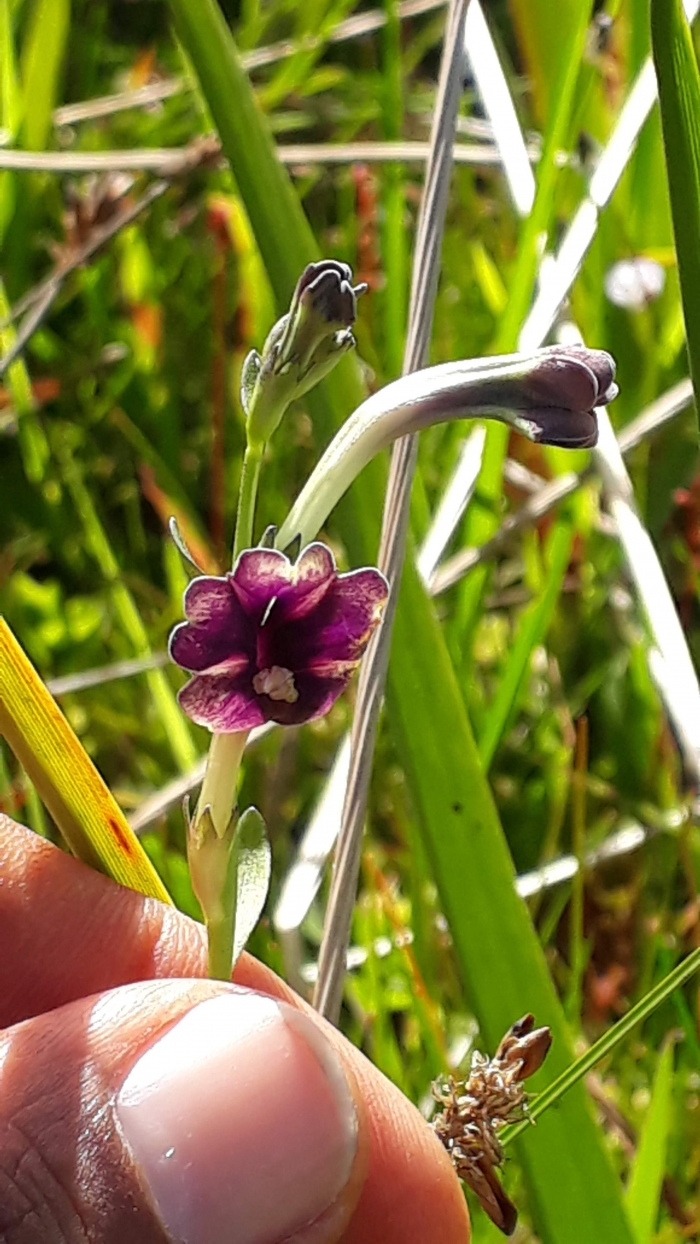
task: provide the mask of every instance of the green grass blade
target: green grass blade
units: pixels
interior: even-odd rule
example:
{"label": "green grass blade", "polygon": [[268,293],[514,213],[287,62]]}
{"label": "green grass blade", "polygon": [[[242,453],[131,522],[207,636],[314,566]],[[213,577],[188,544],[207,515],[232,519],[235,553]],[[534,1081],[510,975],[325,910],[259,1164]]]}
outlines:
{"label": "green grass blade", "polygon": [[52,123],[51,115],[56,103],[59,77],[66,48],[70,19],[70,0],[39,0],[35,5],[22,57],[22,79],[24,104],[23,137],[25,146],[31,150],[40,150],[46,147]]}
{"label": "green grass blade", "polygon": [[[437,618],[409,558],[404,574],[396,621],[388,688],[390,723],[413,792],[421,829],[450,926],[470,1002],[478,1016],[487,1042],[493,1049],[514,1019],[532,1008],[540,1023],[549,1023],[556,1037],[551,1067],[562,1072],[571,1060],[564,1018],[524,904],[515,893],[513,867]],[[285,173],[274,156],[267,128],[259,115],[227,29],[212,0],[170,0],[179,33],[196,72],[237,181],[281,310],[302,267],[318,255],[310,230]],[[547,1244],[632,1244],[617,1184],[580,1089],[528,1136],[521,1153],[539,1236]],[[365,470],[334,514],[353,564],[365,564],[376,558],[384,470],[377,460]],[[363,397],[357,364],[347,358],[307,400],[319,437],[327,439]]]}
{"label": "green grass blade", "polygon": [[[537,170],[536,193],[532,210],[522,225],[516,264],[509,280],[508,299],[494,342],[494,353],[507,353],[519,347],[520,330],[532,298],[540,259],[542,238],[549,236],[556,205],[555,191],[557,178],[562,175],[557,162],[558,154],[565,145],[571,123],[588,21],[588,9],[581,5],[569,30],[565,53],[560,31],[555,40],[542,42],[541,47],[550,46],[556,58],[556,88],[552,93],[542,155]],[[464,545],[473,548],[484,543],[492,536],[499,525],[503,462],[508,442],[508,433],[504,427],[489,426],[477,494],[470,506],[464,526]],[[468,634],[475,626],[484,589],[489,577],[488,566],[476,568],[467,579],[460,594],[461,620]],[[527,349],[538,346],[542,342],[527,342]],[[547,18],[547,30],[552,25]]]}
{"label": "green grass blade", "polygon": [[653,0],[651,10],[652,46],[657,77],[665,153],[689,358],[697,407],[700,396],[700,129],[698,125],[700,114],[700,74],[689,27],[685,17],[681,0]]}
{"label": "green grass blade", "polygon": [[626,1196],[626,1208],[637,1244],[651,1244],[654,1238],[659,1209],[659,1202],[666,1164],[666,1159],[671,1119],[672,1094],[674,1071],[674,1044],[672,1040],[667,1040],[662,1050],[654,1079],[651,1099],[633,1166]]}
{"label": "green grass blade", "polygon": [[22,108],[21,93],[17,72],[11,10],[9,0],[0,0],[0,97],[2,125],[9,135],[14,139],[20,122]]}
{"label": "green grass blade", "polygon": [[228,27],[215,0],[170,0],[170,6],[181,41],[196,73],[244,202],[278,301],[285,311],[300,272],[299,255],[304,255],[301,267],[316,257],[317,249],[313,235],[299,204],[288,176],[278,162],[267,123],[257,106]]}
{"label": "green grass blade", "polygon": [[[488,1047],[492,1049],[514,1018],[532,1009],[538,1022],[550,1024],[555,1039],[546,1070],[550,1075],[566,1064],[570,1049],[562,1011],[525,906],[515,893],[513,867],[438,623],[425,598],[413,567],[406,565],[396,620],[388,692],[392,728],[410,781],[427,848],[463,974],[468,998],[477,1013]],[[576,1093],[529,1132],[519,1152],[533,1201],[538,1235],[549,1244],[590,1244],[591,1240],[621,1244],[631,1240],[614,1174],[604,1153],[582,1092]]]}
{"label": "green grass blade", "polygon": [[555,526],[548,540],[545,558],[545,581],[541,594],[523,613],[494,697],[485,715],[479,739],[479,753],[484,766],[487,771],[516,706],[526,678],[533,649],[542,643],[555,610],[571,554],[574,532],[570,519],[562,518]]}
{"label": "green grass blade", "polygon": [[566,1069],[564,1073],[546,1087],[530,1105],[529,1114],[531,1119],[503,1131],[503,1144],[510,1143],[528,1129],[531,1121],[536,1121],[554,1105],[559,1103],[566,1093],[611,1052],[678,989],[694,975],[700,972],[700,949],[696,948],[638,1002],[583,1055]]}
{"label": "green grass blade", "polygon": [[[66,444],[56,438],[55,449],[60,462],[63,476],[71,495],[85,534],[86,544],[110,588],[113,607],[137,657],[150,657],[152,652],[147,632],[133,597],[123,580],[118,562],[77,463]],[[186,772],[197,762],[197,753],[186,718],[178,706],[176,698],[164,671],[160,669],[150,669],[145,675],[154,703],[175,761],[181,771]]]}
{"label": "green grass blade", "polygon": [[[50,452],[45,433],[36,413],[30,379],[24,361],[20,356],[7,369],[7,377],[17,416],[18,439],[23,466],[28,482],[36,484],[43,480]],[[0,330],[0,353],[5,354],[14,344],[16,334],[12,325]],[[4,320],[11,310],[5,291],[4,285],[0,279],[0,320]]]}

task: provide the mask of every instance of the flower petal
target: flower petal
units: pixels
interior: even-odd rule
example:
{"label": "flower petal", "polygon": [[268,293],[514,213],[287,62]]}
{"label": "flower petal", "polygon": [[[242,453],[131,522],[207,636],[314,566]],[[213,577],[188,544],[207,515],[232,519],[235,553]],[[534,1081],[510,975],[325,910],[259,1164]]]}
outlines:
{"label": "flower petal", "polygon": [[[531,406],[567,408],[575,412],[589,411],[594,407],[611,401],[617,393],[617,387],[614,383],[615,365],[613,359],[604,351],[590,349],[582,346],[556,346],[543,350],[537,357],[537,363],[523,382],[523,390],[527,393]],[[526,409],[518,401],[516,408]]]}
{"label": "flower petal", "polygon": [[200,576],[190,582],[184,594],[184,609],[187,620],[194,625],[203,625],[207,626],[211,623],[234,628],[240,609],[236,597],[230,585],[228,577]]}
{"label": "flower petal", "polygon": [[195,673],[210,672],[227,672],[233,674],[246,667],[250,662],[250,658],[246,650],[230,651],[237,640],[236,635],[222,634],[224,635],[210,634],[205,627],[195,627],[187,623],[180,623],[171,634],[169,644],[169,653],[172,660],[184,670]]}
{"label": "flower petal", "polygon": [[237,599],[247,615],[259,624],[271,601],[286,587],[291,583],[293,576],[293,566],[285,555],[277,550],[257,548],[242,552],[229,579]]}
{"label": "flower petal", "polygon": [[590,349],[584,345],[574,346],[566,347],[569,353],[575,352],[595,376],[598,389],[595,405],[602,405],[612,401],[619,391],[614,381],[616,366],[614,359],[606,351]]}
{"label": "flower petal", "polygon": [[281,589],[274,607],[276,623],[298,621],[304,618],[316,608],[336,581],[337,573],[332,551],[322,543],[314,542],[304,549],[293,568],[293,580],[289,585]]}
{"label": "flower petal", "polygon": [[594,411],[578,412],[550,407],[539,409],[531,409],[522,417],[523,431],[537,443],[565,448],[591,448],[596,445],[598,438],[598,427]]}
{"label": "flower petal", "polygon": [[250,678],[247,673],[243,676],[232,677],[225,675],[196,675],[179,691],[178,698],[181,708],[195,723],[206,727],[214,732],[226,733],[251,729],[264,723],[267,718],[263,710],[263,699],[254,695]]}
{"label": "flower petal", "polygon": [[184,669],[199,672],[216,667],[234,658],[237,665],[245,652],[254,652],[255,638],[255,626],[241,607],[228,577],[201,576],[190,583],[185,593],[184,608],[188,622],[180,624],[172,633],[169,647],[171,658]]}
{"label": "flower petal", "polygon": [[531,373],[524,379],[523,387],[528,399],[525,409],[535,406],[565,408],[574,411],[587,411],[592,409],[598,398],[599,387],[596,375],[583,358],[555,349],[551,351],[543,351]]}
{"label": "flower petal", "polygon": [[388,597],[388,584],[383,575],[375,569],[366,568],[340,576],[315,613],[310,617],[307,629],[297,637],[294,654],[286,653],[286,661],[279,662],[297,671],[328,668],[327,663],[356,664],[360,659],[383,613]]}

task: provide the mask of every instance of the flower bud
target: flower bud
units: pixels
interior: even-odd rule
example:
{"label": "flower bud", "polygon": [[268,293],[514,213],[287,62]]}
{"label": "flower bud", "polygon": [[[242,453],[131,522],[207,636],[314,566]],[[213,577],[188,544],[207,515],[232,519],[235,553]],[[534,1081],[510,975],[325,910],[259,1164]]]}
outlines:
{"label": "flower bud", "polygon": [[354,338],[351,330],[356,318],[356,298],[367,289],[366,285],[352,286],[352,271],[348,265],[332,260],[324,260],[307,266],[298,281],[289,312],[276,323],[267,338],[261,357],[252,351],[244,363],[241,385],[241,398],[248,420],[248,443],[263,445],[276,429],[288,404],[305,393],[329,373],[343,354],[354,346]]}

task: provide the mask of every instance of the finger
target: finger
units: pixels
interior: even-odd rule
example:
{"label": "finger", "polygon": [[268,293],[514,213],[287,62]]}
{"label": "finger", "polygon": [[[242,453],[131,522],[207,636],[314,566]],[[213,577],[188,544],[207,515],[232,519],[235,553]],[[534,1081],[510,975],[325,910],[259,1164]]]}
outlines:
{"label": "finger", "polygon": [[[92,992],[144,978],[176,976],[205,976],[205,944],[200,926],[168,908],[116,886],[6,818],[1,824],[0,942],[7,950],[0,958],[0,1025],[49,1009]],[[357,1208],[344,1238],[344,1244],[426,1244],[438,1239],[444,1244],[463,1244],[469,1238],[467,1214],[461,1190],[446,1156],[417,1111],[402,1094],[334,1030],[324,1025],[332,1044],[351,1069],[367,1107],[368,1171]],[[268,993],[312,1014],[314,1023],[323,1023],[279,978],[252,958],[243,955],[234,975],[237,983]]]}
{"label": "finger", "polygon": [[359,1089],[318,1025],[297,1009],[258,993],[211,982],[171,981],[133,985],[77,1002],[14,1027],[0,1037],[0,1235],[21,1244],[97,1241],[101,1244],[164,1244],[166,1239],[186,1244],[273,1244],[291,1239],[301,1244],[339,1241],[362,1188],[367,1155],[367,1128]]}

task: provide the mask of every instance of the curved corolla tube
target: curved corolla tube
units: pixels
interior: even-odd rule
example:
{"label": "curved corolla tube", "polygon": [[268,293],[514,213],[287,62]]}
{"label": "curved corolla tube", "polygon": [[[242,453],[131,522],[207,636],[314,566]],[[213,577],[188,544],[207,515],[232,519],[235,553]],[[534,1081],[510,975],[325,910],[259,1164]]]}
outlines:
{"label": "curved corolla tube", "polygon": [[526,355],[511,355],[454,362],[418,371],[394,381],[367,399],[345,422],[312,473],[276,537],[277,547],[283,549],[300,537],[301,548],[313,540],[340,498],[371,458],[397,438],[451,419],[489,418],[504,422],[534,442],[568,448],[591,448],[597,443],[596,407],[610,402],[617,393],[614,361],[606,352],[577,347],[554,347]]}

